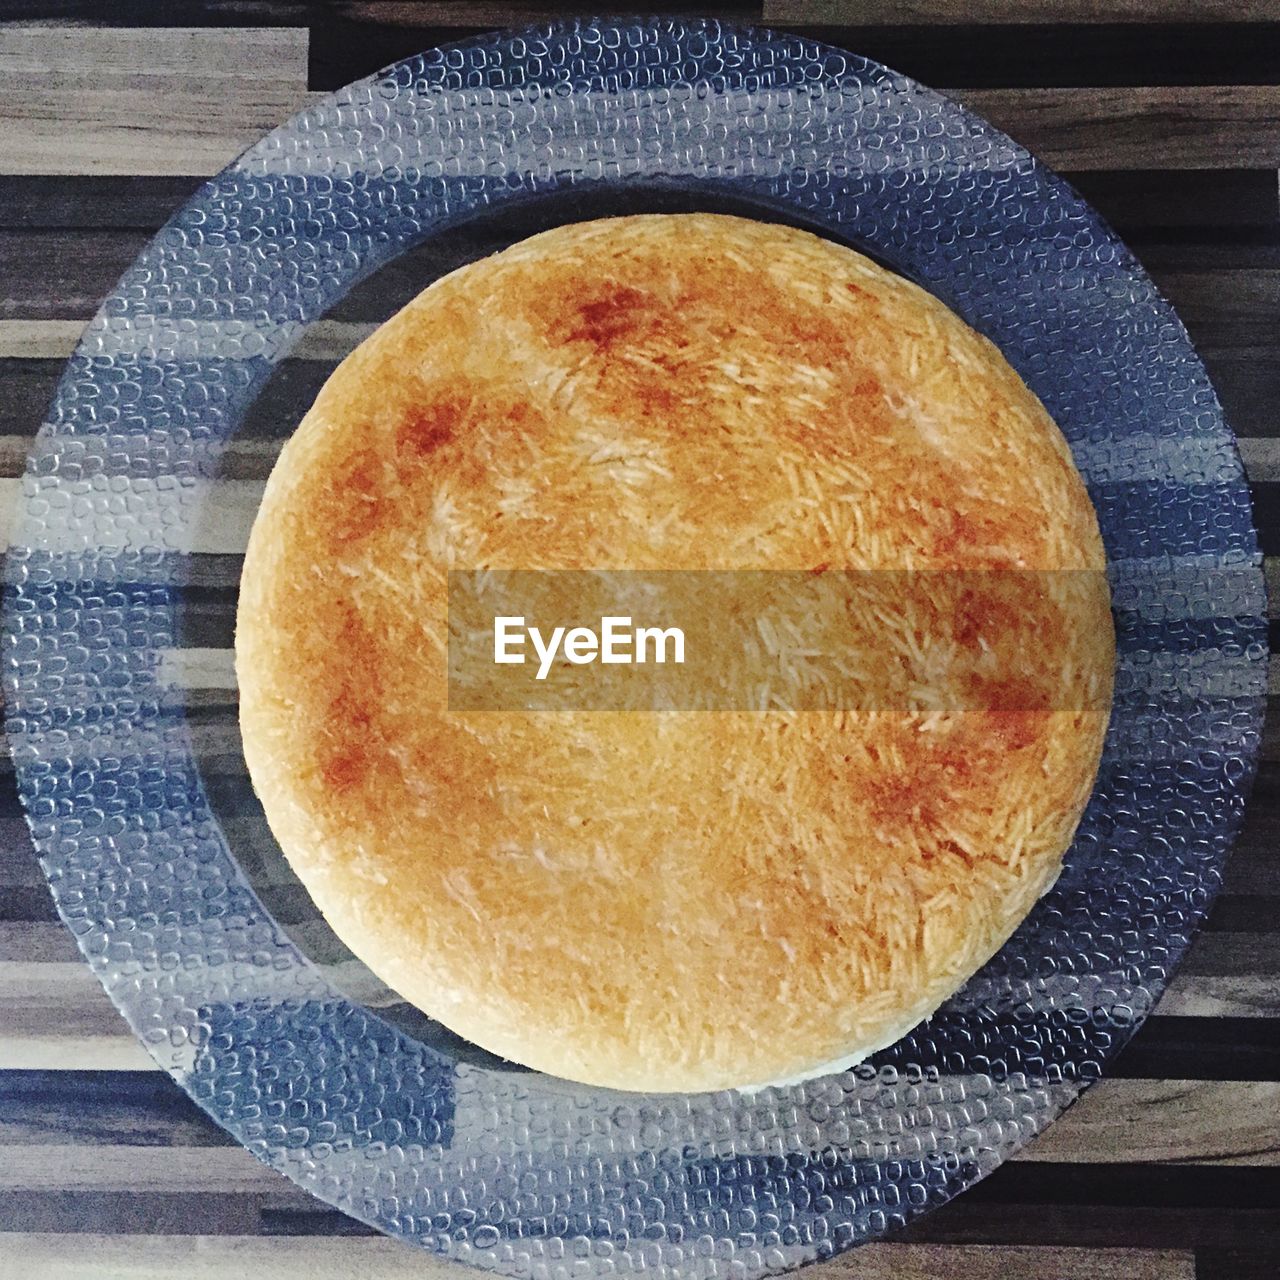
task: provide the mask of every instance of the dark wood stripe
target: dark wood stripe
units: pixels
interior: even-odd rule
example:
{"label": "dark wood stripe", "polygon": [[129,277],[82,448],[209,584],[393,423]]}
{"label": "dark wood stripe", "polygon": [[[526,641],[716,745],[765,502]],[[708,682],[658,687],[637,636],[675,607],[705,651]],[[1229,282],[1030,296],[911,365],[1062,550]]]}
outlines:
{"label": "dark wood stripe", "polygon": [[[0,476],[20,476],[25,470],[31,439],[47,417],[64,361],[15,361],[0,359],[0,385],[5,389],[0,401]],[[1201,353],[1229,423],[1239,436],[1254,439],[1273,439],[1277,430],[1276,406],[1280,404],[1280,360],[1213,353],[1202,349]],[[327,361],[288,361],[281,364],[247,414],[238,436],[246,440],[284,441],[290,435],[335,366]],[[233,451],[227,454],[220,475],[230,479],[263,479],[273,456],[255,452],[239,456]]]}
{"label": "dark wood stripe", "polygon": [[[1254,511],[1254,518],[1264,555],[1273,555],[1280,552],[1280,481],[1262,481],[1250,485]],[[1276,408],[1273,402],[1273,415]]]}
{"label": "dark wood stripe", "polygon": [[940,24],[923,27],[856,25],[778,25],[775,29],[794,32],[869,57],[930,86],[951,88],[1251,84],[1270,84],[1280,78],[1280,26],[1273,22],[1207,27],[1202,23],[1081,23],[1048,22],[1033,25]]}
{"label": "dark wood stripe", "polygon": [[0,231],[0,319],[90,319],[125,271],[151,239],[151,232],[118,229],[93,231],[37,230]]}
{"label": "dark wood stripe", "polygon": [[[1216,230],[1278,225],[1280,215],[1274,170],[1100,170],[1079,172],[1063,171],[1062,176],[1094,204],[1112,225],[1124,231],[1179,228]],[[129,177],[90,175],[0,175],[0,230],[63,231],[156,230],[203,184],[201,177]]]}
{"label": "dark wood stripe", "polygon": [[0,1072],[0,1147],[17,1148],[31,1144],[100,1144],[154,1146],[235,1146],[231,1136],[207,1116],[173,1080],[161,1072],[131,1071],[47,1071],[13,1070]]}
{"label": "dark wood stripe", "polygon": [[1280,1275],[1280,1249],[1256,1246],[1233,1249],[1217,1249],[1209,1248],[1197,1250],[1195,1256],[1195,1280],[1273,1280]]}
{"label": "dark wood stripe", "polygon": [[[42,923],[55,924],[60,920],[48,885],[5,885],[0,900],[0,937],[5,935],[5,925]],[[286,926],[315,922],[320,919],[319,912],[300,883],[266,883],[255,886],[264,906],[279,923]],[[77,959],[78,955],[73,945],[66,950],[66,958]],[[20,952],[16,954],[6,954],[3,958],[16,960],[24,958]],[[74,943],[68,931],[67,942]],[[36,862],[32,851],[31,861]]]}
{"label": "dark wood stripe", "polygon": [[[1280,25],[1273,22],[1210,27],[1197,23],[1044,24],[1000,26],[945,23],[916,27],[854,23],[772,26],[874,59],[929,85],[950,87],[1263,84],[1280,79]],[[315,24],[311,31],[308,84],[314,90],[332,90],[421,51],[486,30],[486,26],[444,28],[438,25],[335,20]],[[857,18],[858,10],[851,6],[846,17]]]}
{"label": "dark wood stripe", "polygon": [[[1243,825],[1227,865],[1224,877],[1224,890],[1234,894],[1280,894],[1280,809],[1280,764],[1273,758],[1260,763],[1254,782]],[[1271,730],[1280,725],[1280,700],[1272,699],[1269,704],[1266,724]]]}
{"label": "dark wood stripe", "polygon": [[155,232],[198,189],[204,179],[193,177],[155,177],[32,175],[0,175],[0,229],[69,230],[138,230]]}
{"label": "dark wood stripe", "polygon": [[1159,228],[1132,237],[1129,244],[1150,273],[1208,273],[1216,271],[1243,271],[1259,269],[1280,269],[1280,219],[1261,224],[1226,230],[1224,234],[1212,227]]}
{"label": "dark wood stripe", "polygon": [[[1270,439],[1277,435],[1277,407],[1280,403],[1280,360],[1263,351],[1223,350],[1212,345],[1214,330],[1197,323],[1198,348],[1232,429],[1243,438]],[[16,360],[0,358],[0,457],[0,476],[19,476],[25,469],[30,440],[47,416],[65,360]],[[280,364],[250,409],[238,434],[244,439],[284,441],[289,436],[336,365],[331,361],[288,360]],[[228,478],[260,478],[271,459],[255,455],[239,460],[231,454],[221,474]]]}
{"label": "dark wood stripe", "polygon": [[[30,438],[46,419],[65,361],[58,359],[0,359],[0,387],[4,388],[0,400],[0,436]],[[16,450],[7,450],[0,466],[0,475],[19,475],[25,468],[26,444]]]}
{"label": "dark wood stripe", "polygon": [[1006,1243],[1098,1247],[1144,1244],[1172,1248],[1230,1247],[1247,1238],[1258,1251],[1280,1251],[1280,1170],[1232,1169],[1123,1164],[1111,1165],[1041,1165],[1008,1163],[951,1203],[919,1219],[900,1238],[917,1242]]}
{"label": "dark wood stripe", "polygon": [[[1280,1080],[1280,1019],[1183,1017],[1159,1015],[1149,1018],[1107,1069],[1107,1075],[1116,1078],[1147,1079],[1255,1080]],[[1206,937],[1201,935],[1186,963],[1190,971],[1194,957]]]}
{"label": "dark wood stripe", "polygon": [[[1167,198],[1180,187],[1183,175],[1166,171],[1152,179],[1151,189],[1121,173],[1071,175],[1119,231],[1130,227],[1133,247],[1174,302],[1188,308],[1193,322],[1199,308],[1220,309],[1246,325],[1255,302],[1276,310],[1278,291],[1274,277],[1266,276],[1241,297],[1241,281],[1218,282],[1220,271],[1256,272],[1260,268],[1280,269],[1280,219],[1275,172],[1225,171],[1221,174],[1191,170],[1182,200]],[[153,193],[131,205],[125,200],[108,201],[102,217],[120,221],[90,227],[79,222],[94,216],[94,187],[107,179],[48,179],[43,197],[26,213],[16,186],[0,184],[0,319],[89,319],[150,239],[150,233],[182,196],[166,179],[151,179]],[[381,320],[440,274],[550,226],[564,217],[604,216],[635,208],[635,193],[581,194],[572,207],[544,205],[509,211],[500,218],[477,219],[434,238],[430,246],[404,255],[355,288],[331,313],[336,320]],[[644,202],[658,210],[706,207],[706,196],[653,192]],[[1217,185],[1221,192],[1214,203],[1200,202],[1204,189]],[[1252,348],[1265,341],[1256,325],[1248,334]],[[1195,206],[1212,222],[1189,223]],[[40,224],[47,205],[50,221]]]}
{"label": "dark wood stripe", "polygon": [[1079,173],[1064,171],[1060,175],[1075,187],[1116,230],[1130,239],[1174,228],[1188,228],[1217,234],[1223,229],[1238,230],[1255,226],[1275,228],[1280,221],[1280,206],[1274,172],[1267,170],[1212,171],[1198,170],[1099,170]]}
{"label": "dark wood stripe", "polygon": [[[1238,931],[1227,933],[1208,931],[1201,934],[1184,964],[1187,972],[1203,976],[1228,976],[1243,973],[1269,976],[1280,984],[1280,933],[1270,931],[1263,933]],[[1280,1059],[1276,1063],[1276,1078],[1280,1080]]]}
{"label": "dark wood stripe", "polygon": [[[1127,1165],[1007,1164],[954,1201],[916,1221],[899,1239],[917,1243],[980,1243],[1106,1247],[1118,1245],[1168,1249],[1225,1247],[1247,1237],[1258,1251],[1280,1249],[1280,1170]],[[365,1235],[372,1230],[307,1196],[280,1177],[276,1189],[229,1193],[73,1191],[12,1191],[0,1201],[0,1230],[166,1234]]]}
{"label": "dark wood stripe", "polygon": [[336,1210],[326,1208],[318,1201],[312,1199],[309,1204],[286,1208],[264,1208],[261,1214],[262,1232],[275,1236],[328,1236],[351,1237],[377,1234],[374,1229]]}
{"label": "dark wood stripe", "polygon": [[317,1213],[326,1224],[325,1234],[375,1234],[372,1228],[363,1227],[341,1214],[325,1208],[309,1194],[280,1176],[278,1189],[270,1193],[225,1192],[33,1191],[7,1191],[0,1199],[0,1232],[96,1232],[123,1234],[191,1236],[204,1235],[309,1234],[280,1228],[297,1215],[304,1222]]}
{"label": "dark wood stripe", "polygon": [[1274,894],[1240,895],[1229,893],[1222,893],[1215,902],[1205,925],[1206,932],[1223,933],[1266,933],[1280,930],[1280,895]]}

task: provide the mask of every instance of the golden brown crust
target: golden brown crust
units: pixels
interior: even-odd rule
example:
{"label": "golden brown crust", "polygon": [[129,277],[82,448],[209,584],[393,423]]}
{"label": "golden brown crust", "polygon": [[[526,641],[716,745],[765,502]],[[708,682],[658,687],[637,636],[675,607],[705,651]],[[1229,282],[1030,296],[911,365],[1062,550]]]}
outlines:
{"label": "golden brown crust", "polygon": [[[246,558],[236,642],[246,758],[275,835],[335,931],[386,981],[433,1016],[492,1051],[563,1076],[628,1089],[702,1089],[766,1081],[878,1048],[932,1010],[1000,946],[1057,872],[1097,771],[1113,664],[1109,601],[1101,574],[1063,575],[1025,605],[1045,626],[1041,676],[1061,698],[1056,711],[973,710],[929,723],[908,713],[449,713],[445,685],[445,572],[458,568],[1102,568],[1104,557],[1091,505],[1056,426],[995,349],[929,296],[854,253],[802,232],[738,219],[691,215],[638,217],[561,227],[440,280],[366,341],[328,381],[273,471]],[[990,608],[973,625],[997,645],[1026,630]]]}

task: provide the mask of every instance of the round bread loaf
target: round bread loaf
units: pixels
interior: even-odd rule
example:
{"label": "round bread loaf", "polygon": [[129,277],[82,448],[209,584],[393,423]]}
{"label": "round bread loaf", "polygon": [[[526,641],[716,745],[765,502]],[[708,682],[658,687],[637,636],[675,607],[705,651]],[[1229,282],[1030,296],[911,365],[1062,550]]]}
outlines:
{"label": "round bread loaf", "polygon": [[[702,1091],[795,1078],[884,1047],[934,1010],[998,949],[1057,875],[1097,773],[1115,663],[1104,555],[1091,503],[1056,424],[995,348],[929,294],[848,249],[782,226],[714,215],[652,215],[561,226],[445,276],[381,327],[334,372],[283,452],[267,486],[245,560],[236,641],[244,749],[255,787],[283,851],[338,936],[402,997],[489,1051],[561,1077],[625,1089]],[[460,569],[835,570],[990,573],[1004,585],[968,597],[944,628],[947,659],[926,674],[943,701],[808,709],[542,712],[449,710],[447,572]],[[874,676],[942,651],[889,608],[880,646],[856,627],[856,660]]]}

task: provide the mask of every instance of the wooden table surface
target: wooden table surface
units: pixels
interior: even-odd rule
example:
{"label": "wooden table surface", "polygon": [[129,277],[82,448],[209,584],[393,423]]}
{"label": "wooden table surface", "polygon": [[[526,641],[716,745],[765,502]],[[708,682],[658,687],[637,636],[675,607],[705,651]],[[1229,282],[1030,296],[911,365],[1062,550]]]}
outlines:
{"label": "wooden table surface", "polygon": [[[709,5],[705,11],[818,34],[953,92],[1068,176],[1119,230],[1178,308],[1205,358],[1242,445],[1267,556],[1280,555],[1280,186],[1280,0],[767,0]],[[401,56],[464,33],[567,12],[552,5],[386,1],[319,3],[5,0],[0,38],[0,503],[12,509],[27,449],[80,329],[153,232],[204,177],[310,99]],[[807,1272],[808,1276],[1231,1280],[1280,1274],[1280,721],[1272,715],[1249,818],[1208,925],[1160,1006],[1103,1082],[1019,1158],[896,1241],[868,1247]],[[388,1240],[312,1199],[234,1145],[148,1058],[104,996],[57,917],[32,852],[7,765],[0,788],[0,1277],[354,1277],[468,1275]],[[226,678],[238,550],[269,455],[249,434],[219,495],[222,528],[203,549],[203,667],[191,676],[208,709],[209,734],[234,733],[234,695]],[[347,337],[342,322],[318,328],[254,415],[285,431]]]}

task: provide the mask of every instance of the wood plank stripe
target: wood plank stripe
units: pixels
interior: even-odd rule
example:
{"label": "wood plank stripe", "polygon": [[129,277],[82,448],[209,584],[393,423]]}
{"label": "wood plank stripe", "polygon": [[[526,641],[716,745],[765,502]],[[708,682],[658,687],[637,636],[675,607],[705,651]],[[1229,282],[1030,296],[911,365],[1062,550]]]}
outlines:
{"label": "wood plank stripe", "polygon": [[[0,358],[29,360],[65,358],[75,346],[85,326],[148,241],[147,233],[126,231],[56,232],[0,230]],[[1159,290],[1176,308],[1207,356],[1248,354],[1260,360],[1277,358],[1270,325],[1280,314],[1280,251],[1242,243],[1234,252],[1235,262],[1188,266],[1205,256],[1199,247],[1143,244],[1138,247]],[[294,354],[297,358],[339,359],[350,349],[356,326],[380,323],[439,276],[459,265],[498,250],[538,223],[512,230],[456,232],[448,239],[401,256],[341,300],[327,318],[309,326]]]}
{"label": "wood plank stripe", "polygon": [[111,1071],[102,1069],[82,1072],[15,1070],[0,1072],[0,1147],[7,1148],[49,1144],[134,1146],[191,1148],[235,1146],[235,1140],[215,1122],[167,1075],[154,1071]]}
{"label": "wood plank stripe", "polygon": [[1002,89],[957,91],[953,96],[1018,141],[1050,166],[1078,169],[1141,167],[1201,169],[1255,167],[1274,168],[1280,165],[1280,85],[1253,86],[1104,88],[1094,89]]}
{"label": "wood plank stripe", "polygon": [[204,179],[189,176],[167,177],[20,174],[0,176],[0,227],[49,231],[106,229],[156,231],[196,192]]}
{"label": "wood plank stripe", "polygon": [[1178,1249],[1220,1247],[1248,1239],[1259,1252],[1280,1248],[1280,1170],[1163,1165],[1068,1165],[1009,1163],[948,1204],[920,1218],[902,1236],[912,1242],[1060,1244],[1069,1247],[1150,1244]]}
{"label": "wood plank stripe", "polygon": [[[394,1240],[373,1235],[332,1238],[307,1238],[154,1234],[147,1237],[53,1230],[48,1232],[16,1231],[0,1235],[0,1249],[29,1269],[22,1274],[7,1271],[0,1258],[0,1276],[10,1280],[103,1280],[174,1280],[176,1260],[180,1259],[182,1280],[279,1280],[296,1275],[318,1280],[474,1280],[474,1269],[443,1260]],[[1009,1271],[1010,1280],[1040,1280],[1050,1274],[1045,1269]],[[1189,1271],[1143,1271],[1144,1276],[1184,1280]],[[1137,1275],[1118,1271],[1089,1273],[1082,1271],[1061,1273],[1069,1280],[1077,1276]],[[1053,1260],[1031,1249],[1012,1252],[1030,1256],[1046,1269]],[[1165,1265],[1166,1255],[1183,1264],[1189,1255],[1152,1254],[1153,1265]],[[964,1263],[969,1249],[942,1251]],[[996,1271],[975,1272],[976,1280],[996,1276]],[[1144,1254],[1132,1250],[1138,1265],[1148,1265]],[[1086,1260],[1097,1255],[1081,1250]]]}
{"label": "wood plank stripe", "polygon": [[4,10],[7,21],[32,23],[47,26],[55,23],[72,27],[162,27],[166,26],[251,28],[257,26],[277,27],[299,25],[321,18],[330,6],[323,0],[186,0],[182,5],[174,5],[171,0],[113,0],[107,7],[94,0],[5,0]]}
{"label": "wood plank stripe", "polygon": [[[1109,1078],[1233,1080],[1280,1080],[1280,1018],[1221,1017],[1199,1018],[1160,1015],[1149,1018],[1119,1056],[1107,1066]],[[1184,966],[1177,980],[1185,973],[1191,976],[1190,966]],[[1274,987],[1277,979],[1273,972],[1268,978]]]}
{"label": "wood plank stripe", "polygon": [[[1202,355],[1209,360],[1221,356],[1250,356],[1260,361],[1280,361],[1280,348],[1272,336],[1280,319],[1280,269],[1259,267],[1252,269],[1171,270],[1156,268],[1151,272],[1157,285],[1166,298],[1175,306]],[[1280,435],[1280,422],[1273,430]]]}
{"label": "wood plank stripe", "polygon": [[306,103],[306,31],[290,28],[213,30],[172,28],[133,30],[63,28],[35,25],[0,27],[0,77],[8,90],[0,101],[0,172],[14,174],[103,173],[181,175],[212,173]]}
{"label": "wood plank stripe", "polygon": [[[1104,169],[1081,172],[1065,170],[1060,173],[1098,209],[1112,226],[1129,236],[1176,229],[1231,230],[1237,237],[1243,228],[1276,227],[1280,211],[1274,170],[1126,170]],[[0,229],[96,232],[106,230],[156,231],[200,187],[202,178],[98,175],[22,175],[0,175]]]}
{"label": "wood plank stripe", "polygon": [[1218,933],[1206,931],[1200,935],[1185,962],[1186,972],[1200,976],[1230,976],[1243,973],[1264,974],[1271,976],[1280,984],[1280,932],[1244,932]]}
{"label": "wood plank stripe", "polygon": [[[327,1207],[300,1188],[279,1177],[279,1190],[266,1191],[143,1193],[127,1191],[11,1191],[0,1198],[0,1245],[9,1232],[104,1233],[137,1236],[167,1235],[192,1237],[209,1234],[248,1235],[343,1234],[375,1235],[374,1231]],[[29,1271],[19,1276],[11,1272],[4,1280],[28,1280]],[[185,1251],[174,1255],[185,1260]]]}
{"label": "wood plank stripe", "polygon": [[[840,24],[775,23],[773,28],[817,40],[868,57],[927,84],[945,84],[955,88],[997,87],[1272,83],[1280,60],[1280,27],[1273,22],[1212,26],[1201,23],[1140,23],[1076,24],[1060,21],[1042,26],[996,25],[941,20],[929,26],[874,23],[851,7]],[[421,24],[382,23],[341,18],[312,25],[308,84],[314,90],[332,90],[423,50],[487,30],[485,24],[453,29],[430,23],[425,14]],[[470,13],[469,5],[459,7],[458,13]]]}
{"label": "wood plank stripe", "polygon": [[[919,1219],[902,1237],[912,1244],[1058,1245],[1071,1249],[1136,1247],[1178,1252],[1251,1238],[1258,1249],[1274,1249],[1280,1240],[1275,1170],[1119,1165],[1009,1164],[946,1206]],[[145,1193],[98,1191],[15,1191],[0,1199],[0,1230],[153,1235],[236,1234],[301,1235],[372,1234],[371,1230],[329,1209],[279,1178],[281,1191]]]}
{"label": "wood plank stripe", "polygon": [[[233,1161],[214,1158],[202,1169],[198,1154],[230,1147],[249,1169],[257,1163],[160,1072],[0,1071],[0,1191],[58,1186],[81,1190],[166,1189],[165,1177],[157,1172],[154,1182],[141,1169],[160,1170],[171,1153],[172,1190],[234,1191],[245,1174]],[[1134,1161],[1143,1165],[1162,1162],[1267,1168],[1280,1165],[1280,1137],[1271,1121],[1280,1102],[1280,1082],[1106,1079],[1093,1086],[1082,1099],[1014,1159],[1026,1162],[1080,1164]],[[277,1176],[264,1169],[263,1186]]]}
{"label": "wood plank stripe", "polygon": [[[70,957],[56,961],[0,961],[0,1069],[73,1071],[112,1068],[157,1070],[85,963]],[[1275,976],[1248,974],[1238,980],[1253,990],[1255,1002],[1247,1014],[1221,1012],[1206,1016],[1183,1016],[1161,1007],[1108,1069],[1108,1078],[1146,1080],[1169,1077],[1205,1080],[1280,1080],[1280,1015],[1277,1010],[1279,984]],[[330,968],[330,977],[341,991],[373,1008],[391,1008],[380,984],[355,962],[343,961]],[[1169,990],[1194,995],[1198,985],[1195,976],[1180,972]]]}
{"label": "wood plank stripe", "polygon": [[260,1192],[273,1196],[291,1188],[284,1176],[254,1159],[245,1149],[236,1146],[191,1148],[182,1146],[97,1145],[58,1143],[5,1148],[6,1161],[0,1162],[0,1196],[20,1192],[58,1191],[77,1192],[127,1192],[139,1195],[203,1193],[228,1194]]}
{"label": "wood plank stripe", "polygon": [[1200,1019],[1221,1018],[1280,1018],[1280,985],[1275,976],[1250,974],[1225,977],[1202,976],[1178,971],[1159,1003],[1157,1015]]}
{"label": "wood plank stripe", "polygon": [[1280,219],[1280,205],[1274,173],[1270,170],[1100,170],[1081,172],[1062,170],[1060,174],[1101,213],[1108,223],[1128,239],[1153,235],[1152,229],[1211,229],[1215,232],[1258,226],[1274,228]]}
{"label": "wood plank stripe", "polygon": [[[137,1237],[83,1232],[72,1235],[26,1231],[0,1235],[0,1247],[32,1268],[27,1274],[46,1280],[98,1280],[106,1274],[117,1280],[173,1280],[175,1258],[182,1258],[182,1280],[278,1280],[294,1275],[325,1280],[467,1280],[475,1271],[383,1237],[363,1236],[329,1238],[190,1235]],[[966,1280],[1196,1280],[1192,1252],[1154,1249],[1038,1249],[1031,1247],[909,1245],[895,1242],[871,1244],[809,1269],[809,1276],[846,1280],[935,1280],[944,1275],[964,1276]]]}
{"label": "wood plank stripe", "polygon": [[[0,174],[120,173],[181,176],[215,172],[262,134],[314,98],[305,89],[305,34],[289,28],[234,31],[153,28],[140,31],[15,27],[0,30],[0,74],[12,90],[0,102]],[[1280,161],[1280,85],[1200,87],[1044,88],[963,89],[956,96],[1052,164],[1082,170],[1126,168],[1208,169],[1276,166]]]}
{"label": "wood plank stripe", "polygon": [[[1280,357],[1269,337],[1280,317],[1280,268],[1246,268],[1200,272],[1156,270],[1156,283],[1177,307],[1199,349],[1220,396],[1229,422],[1242,437],[1276,438],[1280,433],[1275,406],[1280,402]],[[101,299],[93,289],[111,290],[118,275],[116,265],[86,288],[76,269],[61,265],[52,270],[53,280],[30,276],[23,281],[0,269],[0,316],[24,316],[0,320],[0,373],[8,391],[0,407],[0,437],[32,433],[47,413],[63,363]],[[243,429],[246,434],[283,436],[291,431],[337,360],[369,333],[374,322],[414,295],[437,274],[428,262],[410,254],[394,276],[380,273],[373,288],[362,288],[336,310],[337,318],[310,325],[291,359],[284,362],[255,404]],[[19,474],[22,448],[7,443],[0,457],[5,474]],[[64,264],[77,253],[73,237],[56,252],[50,247],[48,257]],[[25,255],[16,244],[8,251],[16,262]],[[386,290],[371,315],[378,286]],[[0,257],[5,256],[5,233],[0,233]],[[57,274],[64,275],[64,291],[58,292]]]}
{"label": "wood plank stripe", "polygon": [[[116,1013],[115,1017],[120,1029],[70,1038],[53,1032],[9,1039],[3,1031],[4,1015],[0,1011],[0,1074],[9,1069],[52,1070],[71,1069],[149,1071],[159,1073],[159,1068]],[[69,1052],[79,1067],[66,1066]]]}
{"label": "wood plank stripe", "polygon": [[[107,7],[95,0],[6,0],[5,13],[8,21],[59,22],[78,26],[115,27],[249,27],[321,24],[334,18],[335,10],[352,22],[420,24],[424,21],[443,26],[480,23],[488,27],[526,24],[564,18],[567,6],[530,3],[518,0],[391,0],[342,0],[337,5],[327,0],[186,0],[176,7],[171,0],[115,0]],[[734,15],[758,20],[762,9],[759,0],[724,0],[698,8],[701,14]],[[646,6],[645,13],[688,12],[689,5],[662,0],[654,0]]]}
{"label": "wood plank stripe", "polygon": [[1280,1084],[1275,1081],[1192,1081],[1172,1079],[1146,1080],[1105,1078],[1096,1084],[1064,1115],[1016,1157],[1023,1162],[1117,1163],[1129,1159],[1145,1164],[1169,1161],[1232,1165],[1269,1166],[1280,1164],[1280,1132],[1274,1120],[1280,1112]]}
{"label": "wood plank stripe", "polygon": [[[153,236],[147,231],[121,229],[104,231],[53,231],[31,230],[0,232],[0,319],[47,320],[80,320],[82,328]],[[0,100],[0,167],[4,161],[5,139],[16,132],[3,121],[4,106]]]}
{"label": "wood plank stripe", "polygon": [[[261,497],[264,482],[256,480],[221,480],[211,486],[191,542],[192,549],[220,554],[240,552],[244,549]],[[0,511],[16,511],[22,481],[15,478],[0,478]],[[10,545],[11,527],[6,527],[0,542],[0,549]]]}
{"label": "wood plank stripe", "polygon": [[[0,319],[0,359],[64,361],[73,351],[101,299],[96,299],[83,319]],[[321,319],[309,325],[290,354],[291,359],[321,361],[336,363],[375,330],[376,326],[372,321],[345,322],[331,319]]]}
{"label": "wood plank stripe", "polygon": [[1261,1250],[1249,1246],[1247,1239],[1242,1239],[1238,1248],[1212,1248],[1195,1250],[1195,1280],[1274,1280],[1280,1273],[1280,1250]]}
{"label": "wood plank stripe", "polygon": [[1026,25],[1066,23],[1165,22],[1233,23],[1266,20],[1276,16],[1272,0],[763,0],[762,19],[773,24],[872,22],[931,25],[947,21]]}

